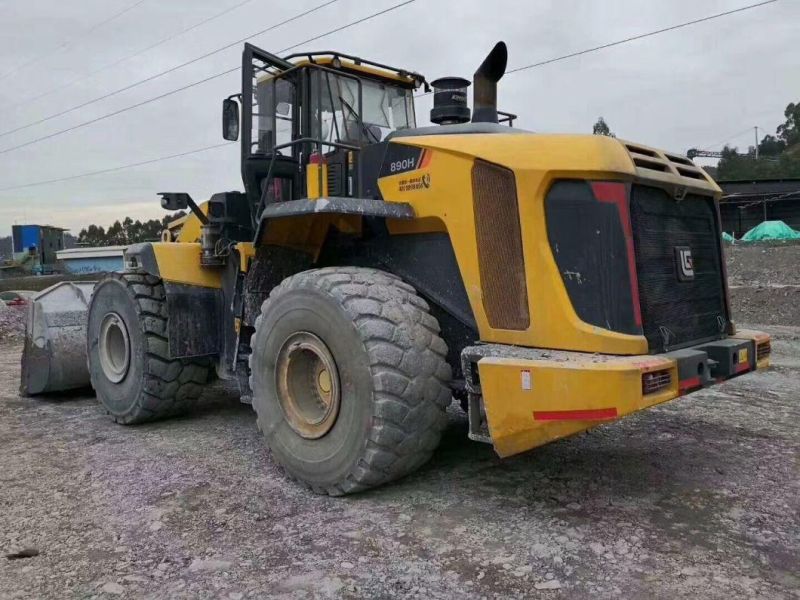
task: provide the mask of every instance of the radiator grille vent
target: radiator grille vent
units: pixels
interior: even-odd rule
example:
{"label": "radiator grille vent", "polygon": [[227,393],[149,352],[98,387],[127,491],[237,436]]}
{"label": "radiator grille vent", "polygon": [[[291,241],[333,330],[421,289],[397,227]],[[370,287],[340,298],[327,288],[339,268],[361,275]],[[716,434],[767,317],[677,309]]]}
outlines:
{"label": "radiator grille vent", "polygon": [[676,175],[706,182],[707,178],[704,172],[689,159],[685,157],[664,153],[660,151],[627,143],[626,142],[625,146],[637,168]]}
{"label": "radiator grille vent", "polygon": [[516,330],[526,330],[530,324],[521,231],[515,179],[512,171],[485,161],[476,160],[472,170],[472,181],[479,267],[484,309],[490,326],[494,328]]}
{"label": "radiator grille vent", "polygon": [[666,164],[653,160],[636,157],[634,159],[634,163],[637,167],[663,172],[670,172],[668,167]]}
{"label": "radiator grille vent", "polygon": [[[661,189],[633,184],[630,208],[644,333],[648,340],[651,351],[666,351],[706,340],[717,339],[724,335],[728,323],[718,226],[713,198],[689,194],[683,202],[673,200]],[[692,274],[689,278],[679,276],[679,249],[685,249],[691,258]]]}

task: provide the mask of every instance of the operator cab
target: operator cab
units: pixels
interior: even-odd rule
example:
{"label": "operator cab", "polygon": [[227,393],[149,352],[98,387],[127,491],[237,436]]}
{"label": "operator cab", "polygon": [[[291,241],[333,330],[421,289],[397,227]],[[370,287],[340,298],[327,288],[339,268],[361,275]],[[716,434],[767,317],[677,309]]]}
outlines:
{"label": "operator cab", "polygon": [[[421,75],[335,52],[305,53],[281,58],[247,44],[243,54],[241,137],[242,175],[249,202],[257,215],[263,207],[272,202],[319,197],[359,197],[358,160],[362,149],[381,142],[392,132],[416,127],[413,99],[414,91],[421,85],[428,86]],[[223,138],[231,140],[238,139],[238,106],[232,96],[223,104]]]}

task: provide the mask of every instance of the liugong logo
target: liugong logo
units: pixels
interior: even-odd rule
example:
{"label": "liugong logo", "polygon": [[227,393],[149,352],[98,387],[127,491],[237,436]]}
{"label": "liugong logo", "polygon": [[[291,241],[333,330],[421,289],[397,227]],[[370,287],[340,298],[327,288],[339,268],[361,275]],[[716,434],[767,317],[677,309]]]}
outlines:
{"label": "liugong logo", "polygon": [[678,279],[681,281],[686,281],[693,280],[695,276],[694,266],[691,248],[684,246],[675,247],[675,258],[676,262]]}

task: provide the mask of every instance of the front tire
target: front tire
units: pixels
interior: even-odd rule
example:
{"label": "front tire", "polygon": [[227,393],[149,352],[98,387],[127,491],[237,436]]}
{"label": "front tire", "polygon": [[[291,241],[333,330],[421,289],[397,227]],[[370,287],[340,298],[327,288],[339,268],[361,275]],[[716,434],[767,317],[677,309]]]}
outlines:
{"label": "front tire", "polygon": [[163,282],[156,276],[133,273],[111,273],[95,286],[89,309],[87,331],[88,359],[91,382],[101,403],[117,423],[129,425],[151,421],[183,413],[200,395],[208,376],[208,366],[201,361],[188,359],[170,359],[167,332],[168,313]]}
{"label": "front tire", "polygon": [[400,478],[426,463],[437,446],[447,421],[445,410],[452,399],[448,385],[452,374],[446,359],[447,347],[439,335],[439,324],[429,313],[427,304],[411,286],[391,274],[370,268],[332,267],[303,272],[288,278],[272,291],[256,322],[250,366],[253,407],[273,457],[293,477],[317,492],[336,496],[359,491]]}

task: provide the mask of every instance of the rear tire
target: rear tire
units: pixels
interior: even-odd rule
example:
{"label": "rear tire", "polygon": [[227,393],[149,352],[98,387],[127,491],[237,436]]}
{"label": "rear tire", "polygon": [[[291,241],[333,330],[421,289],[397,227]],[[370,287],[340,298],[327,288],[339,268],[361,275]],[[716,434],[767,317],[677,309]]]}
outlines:
{"label": "rear tire", "polygon": [[167,331],[168,314],[164,288],[160,279],[151,275],[131,273],[112,273],[100,281],[94,290],[89,308],[87,332],[88,363],[91,382],[101,403],[117,423],[129,425],[160,419],[184,412],[201,394],[208,377],[208,365],[200,360],[169,358]]}
{"label": "rear tire", "polygon": [[428,461],[439,442],[447,420],[445,409],[452,400],[448,385],[452,373],[445,359],[448,349],[439,335],[439,325],[413,287],[392,275],[372,268],[332,267],[303,272],[286,279],[272,291],[255,324],[250,363],[254,409],[271,454],[289,475],[318,493],[336,496],[360,491],[403,477]]}

